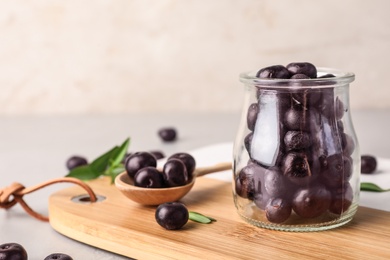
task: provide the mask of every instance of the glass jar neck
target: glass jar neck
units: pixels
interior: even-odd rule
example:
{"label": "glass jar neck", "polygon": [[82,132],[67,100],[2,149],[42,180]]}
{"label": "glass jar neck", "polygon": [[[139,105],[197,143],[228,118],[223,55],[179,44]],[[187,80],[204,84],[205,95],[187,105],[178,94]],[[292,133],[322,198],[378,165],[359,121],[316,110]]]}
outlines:
{"label": "glass jar neck", "polygon": [[[335,88],[347,85],[355,80],[355,74],[348,72],[344,72],[337,70],[326,68],[318,68],[317,74],[317,78],[305,79],[280,79],[258,78],[255,76],[257,72],[249,72],[240,74],[240,81],[246,85],[255,86],[258,88],[271,89],[283,89],[281,88],[292,90],[299,88],[299,89],[328,88]],[[333,75],[329,77],[325,75]]]}

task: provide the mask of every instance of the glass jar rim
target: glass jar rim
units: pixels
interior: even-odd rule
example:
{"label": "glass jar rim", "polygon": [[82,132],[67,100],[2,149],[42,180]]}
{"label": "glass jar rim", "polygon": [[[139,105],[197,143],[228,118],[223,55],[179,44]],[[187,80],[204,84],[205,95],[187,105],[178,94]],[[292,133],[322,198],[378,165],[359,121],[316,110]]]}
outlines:
{"label": "glass jar rim", "polygon": [[[345,85],[355,80],[355,74],[351,72],[345,72],[336,69],[319,67],[317,71],[318,78],[302,79],[286,79],[264,78],[259,78],[255,76],[257,72],[244,72],[239,75],[240,82],[262,88],[263,87],[270,88],[294,88],[298,87],[319,88],[324,88],[335,87]],[[335,77],[319,78],[327,74],[333,74]]]}

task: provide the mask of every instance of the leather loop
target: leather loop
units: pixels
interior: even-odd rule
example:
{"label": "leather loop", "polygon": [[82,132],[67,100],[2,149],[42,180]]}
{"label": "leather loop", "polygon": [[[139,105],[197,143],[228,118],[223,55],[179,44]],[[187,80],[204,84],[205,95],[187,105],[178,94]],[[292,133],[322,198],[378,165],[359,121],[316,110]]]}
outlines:
{"label": "leather loop", "polygon": [[11,207],[17,203],[17,202],[14,197],[14,194],[24,189],[25,187],[19,183],[12,183],[11,185],[0,190],[0,208],[4,208],[7,209]]}
{"label": "leather loop", "polygon": [[50,185],[57,183],[71,183],[76,184],[80,186],[85,190],[86,190],[90,197],[90,200],[92,203],[97,201],[97,197],[91,188],[87,184],[80,180],[75,178],[66,177],[62,178],[59,178],[48,181],[29,188],[25,188],[22,184],[18,183],[13,183],[9,186],[2,189],[0,189],[0,208],[8,209],[15,205],[15,204],[19,203],[26,212],[33,217],[40,220],[45,221],[49,221],[49,218],[36,212],[32,209],[29,206],[23,199],[23,196],[43,188]]}

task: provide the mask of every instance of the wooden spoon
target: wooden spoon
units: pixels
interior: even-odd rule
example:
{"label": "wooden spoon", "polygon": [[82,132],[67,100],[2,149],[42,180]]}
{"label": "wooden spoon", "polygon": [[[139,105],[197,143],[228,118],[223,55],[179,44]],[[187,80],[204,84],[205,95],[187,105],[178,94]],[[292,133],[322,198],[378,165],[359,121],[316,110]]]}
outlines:
{"label": "wooden spoon", "polygon": [[158,205],[166,202],[170,202],[177,201],[188,193],[194,185],[196,177],[202,176],[211,173],[232,169],[232,162],[226,162],[224,163],[220,163],[213,166],[203,167],[196,168],[193,174],[193,178],[191,182],[187,185],[174,187],[164,188],[147,188],[139,187],[135,186],[133,181],[126,172],[123,172],[116,177],[115,182],[116,187],[127,197],[137,203],[144,205]]}

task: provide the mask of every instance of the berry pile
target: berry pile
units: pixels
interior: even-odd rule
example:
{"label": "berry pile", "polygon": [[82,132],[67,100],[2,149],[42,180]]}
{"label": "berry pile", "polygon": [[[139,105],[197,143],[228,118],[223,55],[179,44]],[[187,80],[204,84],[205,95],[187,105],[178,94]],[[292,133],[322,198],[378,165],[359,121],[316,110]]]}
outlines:
{"label": "berry pile", "polygon": [[135,186],[150,188],[158,188],[182,186],[187,184],[192,181],[196,163],[194,158],[189,153],[178,153],[174,154],[168,158],[161,172],[156,168],[157,164],[156,157],[149,152],[137,152],[127,157],[124,164],[127,173],[130,178],[134,180]]}
{"label": "berry pile", "polygon": [[[255,75],[259,78],[274,79],[290,79],[286,84],[295,88],[257,88],[257,100],[248,107],[247,114],[247,128],[249,133],[243,141],[250,158],[246,166],[239,170],[235,179],[235,191],[240,197],[252,200],[257,207],[264,210],[268,221],[275,223],[281,223],[289,219],[293,211],[301,218],[314,218],[328,212],[338,215],[346,211],[352,203],[353,197],[353,190],[349,182],[353,169],[353,161],[351,156],[355,148],[354,139],[344,130],[343,117],[347,109],[333,87],[322,86],[318,88],[309,88],[310,79],[317,78],[317,69],[312,63],[304,63],[291,63],[286,66],[279,65],[263,68]],[[328,74],[320,78],[334,78],[334,75]],[[321,85],[321,79],[314,82]]]}

